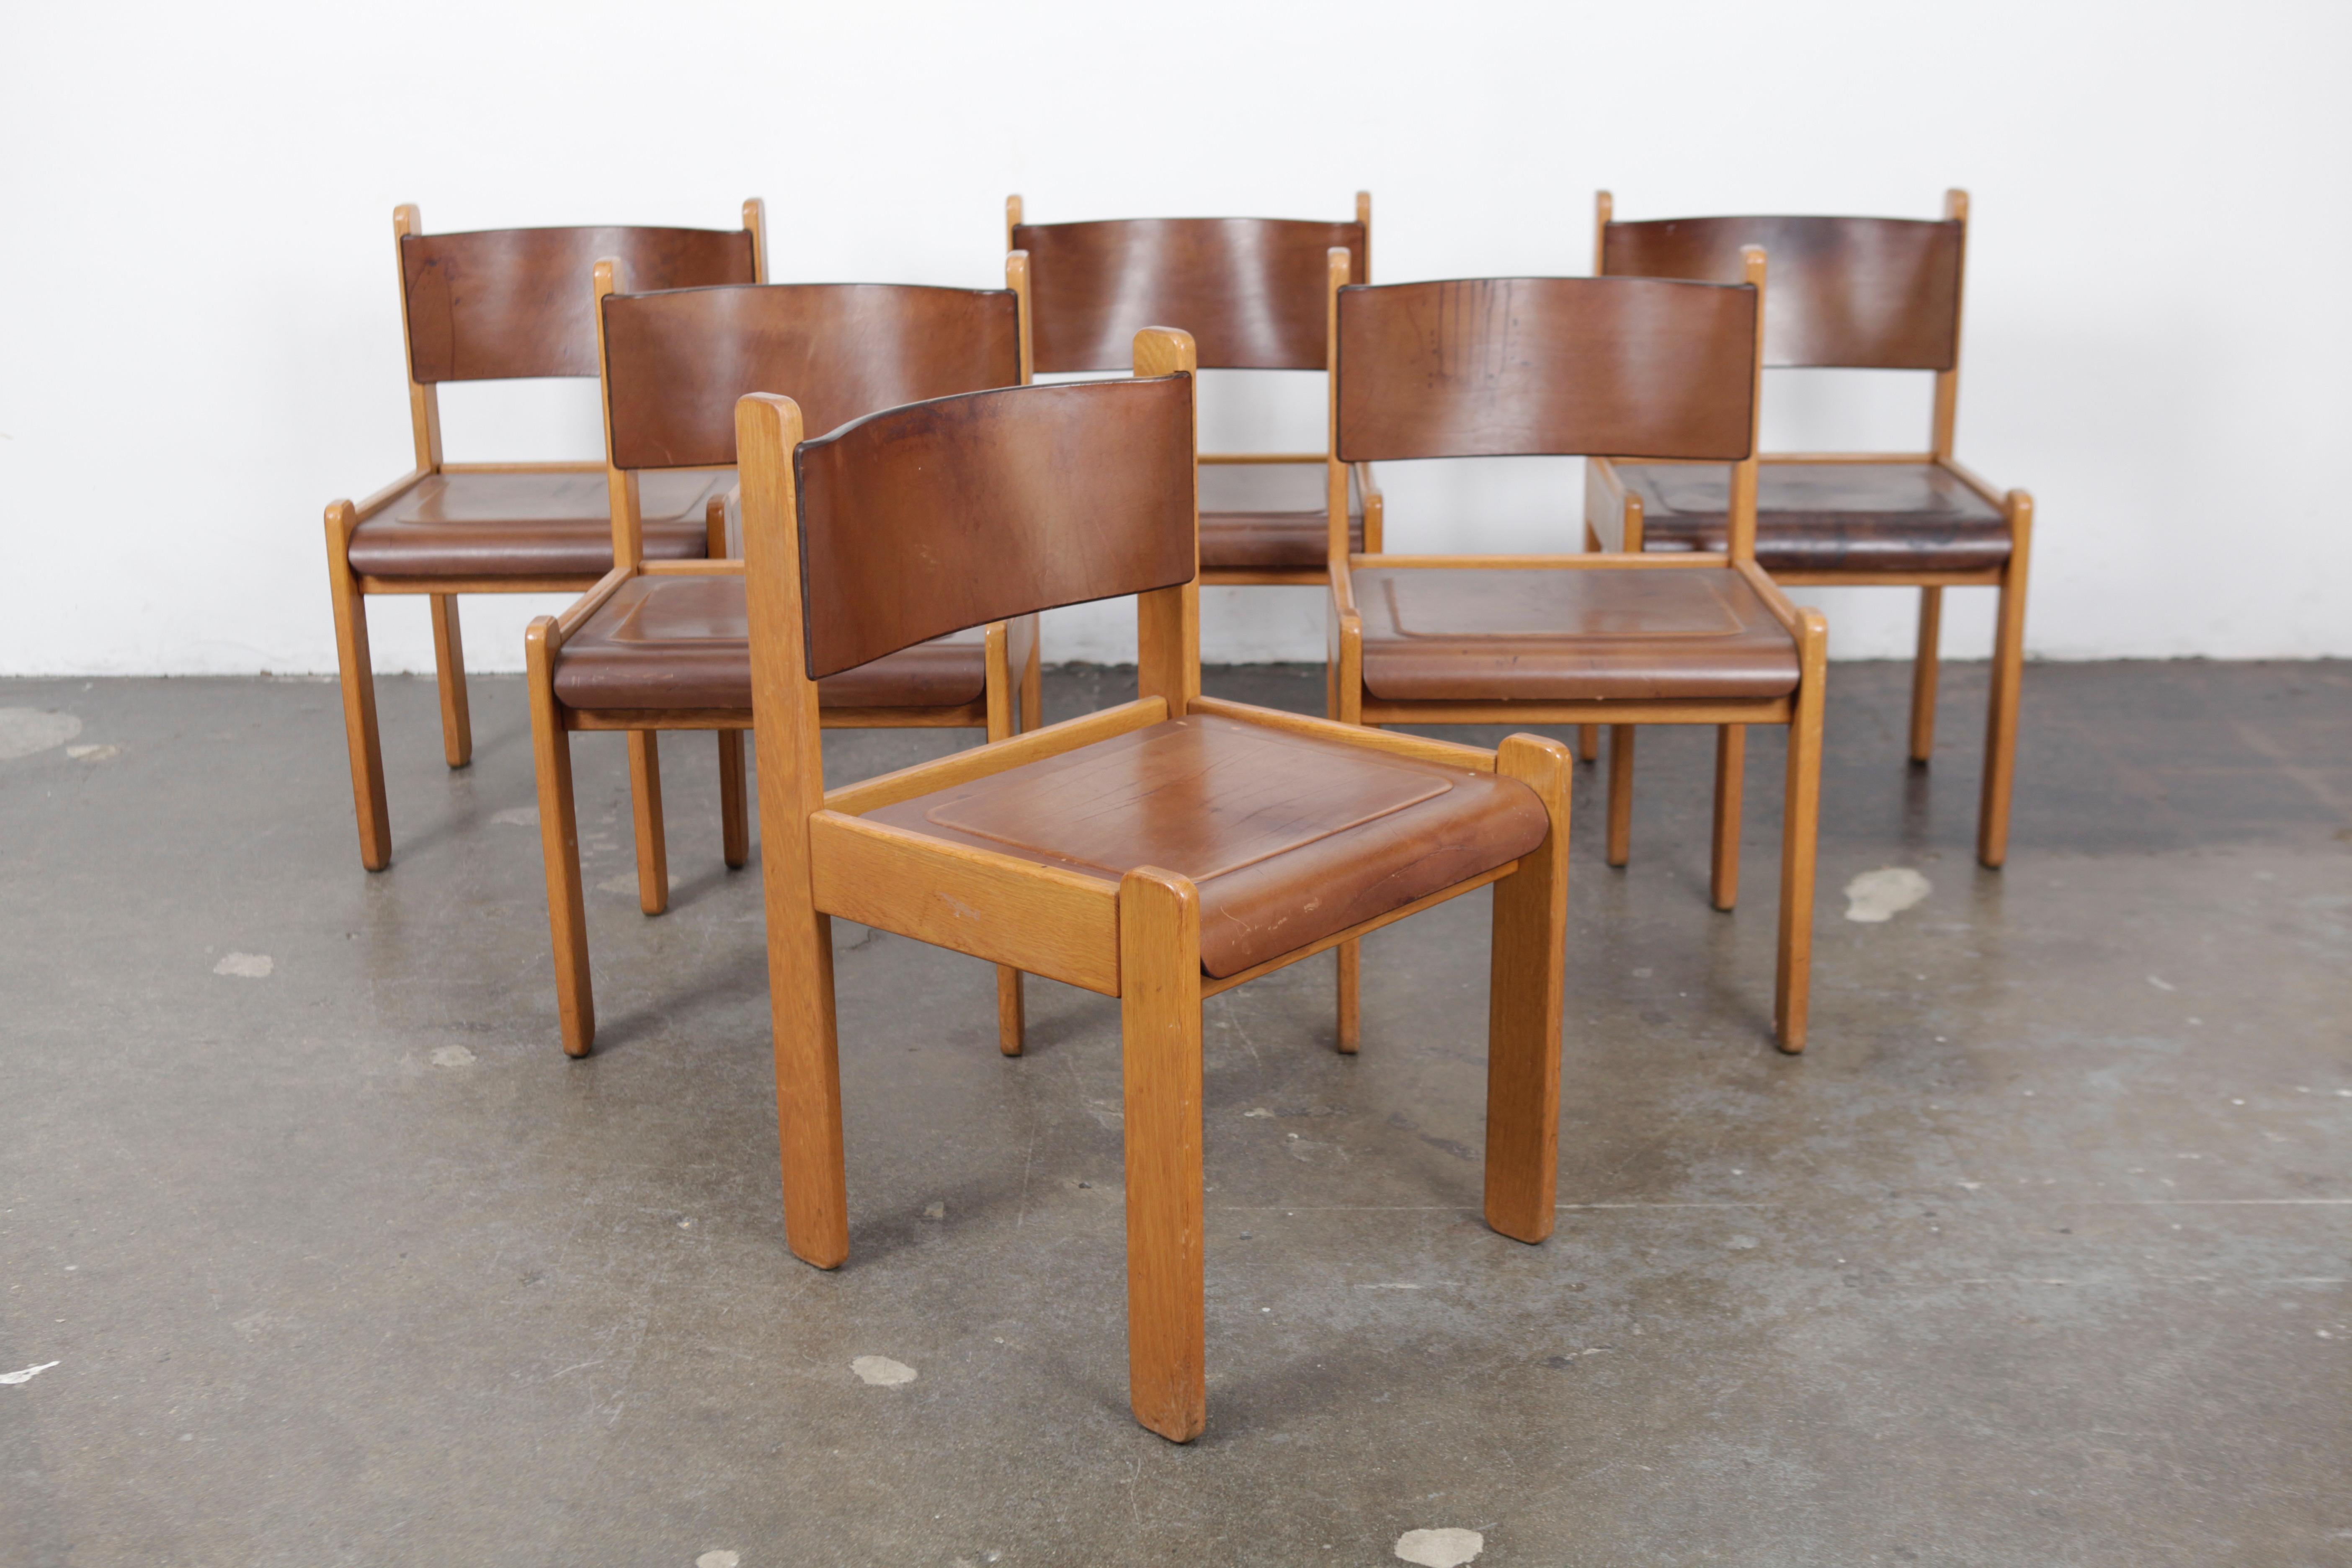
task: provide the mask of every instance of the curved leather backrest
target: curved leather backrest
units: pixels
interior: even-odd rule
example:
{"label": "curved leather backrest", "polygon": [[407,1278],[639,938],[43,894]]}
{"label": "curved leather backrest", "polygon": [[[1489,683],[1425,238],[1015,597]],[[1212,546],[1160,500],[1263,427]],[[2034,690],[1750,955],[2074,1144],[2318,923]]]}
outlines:
{"label": "curved leather backrest", "polygon": [[615,257],[624,263],[624,278],[630,289],[652,289],[753,282],[756,277],[752,236],[747,231],[616,226],[503,230],[404,236],[400,241],[413,376],[421,384],[507,378],[594,376],[597,373],[592,279],[595,260]]}
{"label": "curved leather backrest", "polygon": [[1338,457],[1345,461],[1505,455],[1593,455],[1739,461],[1748,458],[1751,442],[1757,290],[1748,287],[1629,279],[1495,279],[1344,289],[1339,295]]}
{"label": "curved leather backrest", "polygon": [[805,429],[821,433],[882,409],[957,394],[1019,384],[1018,300],[1010,290],[971,290],[905,285],[784,284],[610,295],[604,300],[608,411],[614,465],[627,469],[730,465],[736,461],[735,404],[741,395],[761,390],[789,395],[802,407]]}
{"label": "curved leather backrest", "polygon": [[1956,363],[1964,229],[1959,222],[1842,217],[1754,216],[1611,223],[1602,231],[1602,272],[1606,275],[1737,282],[1743,277],[1740,248],[1752,243],[1767,249],[1770,275],[1764,360],[1768,366],[1950,370]]}
{"label": "curved leather backrest", "polygon": [[940,636],[1046,608],[1172,586],[1192,580],[1197,560],[1192,377],[1180,376],[1022,387],[950,397],[882,412],[800,445],[795,455],[809,676],[822,679]]}
{"label": "curved leather backrest", "polygon": [[1352,278],[1366,277],[1366,235],[1363,224],[1236,218],[1119,220],[1015,226],[1011,243],[1030,255],[1034,369],[1046,374],[1126,369],[1136,331],[1152,324],[1180,328],[1192,335],[1201,368],[1325,369],[1327,250],[1335,246],[1350,249]]}

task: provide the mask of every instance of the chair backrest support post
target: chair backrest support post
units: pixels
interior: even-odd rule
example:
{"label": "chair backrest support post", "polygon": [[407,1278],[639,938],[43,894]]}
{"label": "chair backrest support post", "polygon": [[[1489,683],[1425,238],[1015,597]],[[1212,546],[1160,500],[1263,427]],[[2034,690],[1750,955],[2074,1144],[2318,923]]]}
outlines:
{"label": "chair backrest support post", "polygon": [[[1200,692],[1198,538],[1198,488],[1193,493],[1192,576],[1184,583],[1137,595],[1139,697],[1162,697],[1171,719],[1184,716]],[[1135,334],[1131,369],[1138,379],[1180,374],[1187,376],[1194,402],[1194,426],[1197,433],[1196,347],[1187,332],[1147,326]]]}
{"label": "chair backrest support post", "polygon": [[403,241],[408,235],[422,233],[420,210],[415,204],[402,204],[394,208],[395,274],[401,304],[404,363],[406,367],[415,468],[436,473],[444,463],[436,385],[421,383],[417,380]]}
{"label": "chair backrest support post", "polygon": [[1959,225],[1959,256],[1954,289],[1952,363],[1948,368],[1936,374],[1930,449],[1936,458],[1948,462],[1953,458],[1966,269],[1967,237],[1970,201],[1965,189],[1952,188],[1945,194],[1944,218]]}

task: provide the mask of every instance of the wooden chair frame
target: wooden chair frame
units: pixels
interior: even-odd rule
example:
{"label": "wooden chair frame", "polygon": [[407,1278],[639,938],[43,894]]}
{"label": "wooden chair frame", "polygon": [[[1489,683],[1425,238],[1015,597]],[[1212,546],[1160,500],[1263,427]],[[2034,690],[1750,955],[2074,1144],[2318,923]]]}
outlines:
{"label": "wooden chair frame", "polygon": [[[365,603],[371,595],[427,595],[430,599],[436,674],[446,763],[453,770],[469,765],[473,742],[457,601],[460,594],[577,593],[597,584],[593,574],[399,577],[360,574],[349,565],[351,538],[361,523],[386,510],[422,481],[441,473],[596,473],[604,466],[595,462],[452,463],[444,459],[437,383],[419,383],[415,357],[401,240],[423,232],[419,206],[404,203],[394,210],[395,275],[402,280],[402,338],[412,424],[413,468],[408,473],[358,502],[339,499],[326,508],[325,531],[343,706],[362,865],[371,871],[385,869],[391,862],[391,839]],[[765,203],[756,196],[742,203],[740,222],[751,238],[755,281],[766,282]]]}
{"label": "wooden chair frame", "polygon": [[[1294,586],[1324,586],[1328,583],[1328,571],[1321,567],[1252,568],[1203,566],[1199,582],[1207,586],[1289,585]],[[1369,465],[1352,465],[1350,498],[1361,506],[1366,553],[1379,553],[1383,548],[1384,499],[1373,479]],[[1322,465],[1329,459],[1329,452],[1230,453],[1202,451],[1196,456],[1202,465]],[[1366,271],[1370,270],[1371,195],[1360,190],[1355,195],[1355,219],[1365,230]],[[1006,248],[1013,254],[1013,232],[1025,222],[1024,198],[1016,194],[1007,197],[1005,214]]]}
{"label": "wooden chair frame", "polygon": [[[1757,470],[1751,412],[1750,456],[1732,468],[1732,514],[1727,552],[1659,557],[1623,552],[1546,555],[1386,555],[1376,561],[1347,551],[1343,464],[1339,459],[1339,293],[1349,283],[1347,253],[1335,247],[1329,254],[1332,458],[1328,476],[1332,594],[1327,660],[1327,710],[1335,721],[1351,725],[1669,723],[1714,725],[1717,731],[1711,858],[1711,902],[1719,911],[1733,910],[1738,893],[1746,726],[1784,724],[1790,730],[1774,1006],[1775,1037],[1782,1051],[1801,1052],[1807,1034],[1827,626],[1821,612],[1794,605],[1753,559]],[[1457,701],[1380,700],[1363,683],[1362,620],[1354,596],[1351,569],[1360,567],[1598,571],[1675,569],[1737,573],[1796,644],[1801,675],[1794,692],[1773,698]],[[1341,950],[1339,980],[1343,1040],[1352,1041],[1360,967],[1351,943]],[[1753,246],[1747,250],[1746,281],[1762,292],[1767,276],[1765,253]],[[1760,382],[1762,310],[1759,309],[1757,366]]]}
{"label": "wooden chair frame", "polygon": [[[571,735],[577,731],[620,731],[626,734],[640,911],[650,918],[667,912],[668,885],[658,750],[661,731],[714,731],[719,752],[724,864],[731,870],[746,865],[751,851],[744,742],[754,717],[746,709],[589,709],[566,705],[554,691],[554,668],[562,646],[633,577],[744,574],[744,562],[728,555],[725,497],[709,505],[709,554],[704,561],[645,561],[637,472],[611,465],[610,387],[605,387],[606,437],[615,567],[559,616],[534,618],[525,635],[541,824],[562,1044],[567,1055],[584,1058],[592,1048],[595,1027],[572,771]],[[819,720],[825,728],[974,728],[996,742],[1038,727],[1042,721],[1042,669],[1035,615],[990,624],[984,630],[985,686],[982,698],[967,703],[906,707],[825,707]],[[999,969],[999,1043],[1005,1055],[1020,1054],[1024,1026],[1020,972]],[[604,299],[625,289],[616,262],[602,259],[593,268],[600,364],[604,357]],[[1023,316],[1020,382],[1028,383],[1025,258],[1013,258],[1006,270]]]}
{"label": "wooden chair frame", "polygon": [[[2034,510],[2032,497],[2023,489],[1999,489],[1953,457],[1959,375],[1957,353],[1960,313],[1956,306],[1954,331],[1956,359],[1951,368],[1936,372],[1928,449],[1924,452],[1760,453],[1761,464],[1920,464],[1940,468],[2003,514],[2011,535],[2011,552],[2000,566],[1966,571],[1882,570],[1775,571],[1774,580],[1785,586],[1890,586],[1919,588],[1920,601],[1909,723],[1909,758],[1916,765],[1928,764],[1934,742],[1943,591],[1948,587],[1992,587],[2000,594],[1991,665],[1977,850],[1980,863],[1996,869],[2005,862],[2010,826],[2021,676],[2026,590]],[[1643,498],[1627,487],[1607,458],[1589,458],[1585,501],[1588,549],[1635,553],[1644,551]],[[1608,813],[1610,865],[1623,866],[1630,856],[1633,725],[1612,729]],[[1605,190],[1596,195],[1593,271],[1603,272],[1605,235],[1613,217],[1613,195]],[[1945,195],[1943,218],[1961,226],[1962,289],[1970,198],[1957,187]],[[1597,726],[1587,724],[1580,734],[1580,756],[1589,762],[1597,754]]]}
{"label": "wooden chair frame", "polygon": [[[1118,998],[1121,1005],[1130,1391],[1136,1419],[1166,1438],[1186,1442],[1205,1426],[1202,1001],[1490,882],[1495,888],[1485,1215],[1497,1231],[1532,1244],[1549,1236],[1554,1218],[1570,755],[1557,742],[1514,735],[1496,752],[1376,732],[1200,695],[1197,580],[1138,595],[1139,696],[1135,701],[844,788],[824,789],[816,685],[806,674],[793,458],[802,435],[798,407],[787,398],[763,395],[743,398],[738,411],[761,770],[759,784],[787,1242],[802,1259],[828,1269],[845,1261],[849,1239],[829,920],[836,915]],[[863,813],[1190,713],[1205,714],[1521,779],[1544,801],[1552,827],[1538,849],[1493,871],[1223,980],[1204,979],[1200,958],[1200,894],[1186,877],[1144,866],[1117,883],[864,820]],[[1139,378],[1192,374],[1192,342],[1179,331],[1147,328],[1137,335],[1133,370]]]}

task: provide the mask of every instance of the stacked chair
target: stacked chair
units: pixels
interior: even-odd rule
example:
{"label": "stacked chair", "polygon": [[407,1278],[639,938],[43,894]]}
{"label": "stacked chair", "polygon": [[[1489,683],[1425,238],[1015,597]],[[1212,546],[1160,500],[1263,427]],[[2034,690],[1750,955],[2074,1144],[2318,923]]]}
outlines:
{"label": "stacked chair", "polygon": [[[1997,868],[2006,858],[2023,649],[2023,622],[2033,502],[2023,489],[1998,490],[1954,458],[1968,197],[1950,190],[1941,221],[1779,216],[1617,222],[1610,192],[1597,196],[1595,272],[1606,276],[1735,280],[1743,245],[1761,243],[1773,258],[1775,279],[1765,336],[1767,366],[1927,371],[1936,377],[1928,449],[1914,453],[1763,454],[1756,504],[1755,560],[1781,584],[1916,586],[1921,594],[1909,731],[1910,760],[1924,766],[1932,754],[1943,589],[1986,585],[1999,591],[1978,837],[1979,862]],[[1728,495],[1718,469],[1658,462],[1614,463],[1602,459],[1589,465],[1586,518],[1593,549],[1660,553],[1724,549]],[[1629,854],[1633,728],[1625,723],[1612,734],[1609,861],[1623,866]]]}
{"label": "stacked chair", "polygon": [[[1594,276],[1369,284],[1370,198],[1350,223],[1197,218],[1031,226],[1010,199],[1003,289],[766,283],[757,201],[738,232],[605,228],[422,236],[412,206],[397,214],[416,468],[367,501],[328,509],[329,552],[362,864],[391,858],[367,647],[367,595],[431,596],[448,763],[470,755],[457,594],[570,589],[583,596],[530,626],[525,647],[561,1040],[577,1057],[596,1037],[572,763],[576,731],[626,734],[641,910],[668,904],[658,732],[716,732],[725,864],[751,853],[744,732],[753,734],[787,1245],[820,1268],[845,1262],[850,1235],[830,922],[835,915],[995,963],[1001,1049],[1020,1054],[1024,973],[1118,999],[1121,1028],[1130,1405],[1142,1426],[1181,1443],[1206,1424],[1202,1005],[1209,997],[1329,951],[1338,963],[1339,1049],[1358,1049],[1360,939],[1477,889],[1492,896],[1485,1218],[1502,1236],[1540,1243],[1554,1226],[1572,752],[1559,741],[1516,731],[1490,752],[1387,727],[1531,724],[1612,730],[1607,859],[1627,860],[1634,728],[1691,722],[1717,730],[1711,901],[1736,904],[1746,728],[1788,727],[1773,1034],[1789,1053],[1805,1046],[1827,634],[1823,616],[1789,602],[1782,583],[1897,583],[1923,590],[1912,755],[1930,749],[1941,588],[1983,583],[2002,594],[1979,856],[1998,866],[2005,847],[2031,500],[1994,491],[1951,459],[1966,201],[1955,192],[1943,224],[1782,217],[1615,223],[1602,195]],[[1374,463],[1542,454],[1587,458],[1585,552],[1510,556],[1387,554]],[[1329,595],[1326,716],[1307,718],[1202,695],[1198,610],[1202,584],[1321,584]],[[1774,363],[1925,368],[1939,378],[1930,451],[1905,456],[1759,454],[1762,368]],[[604,463],[457,466],[442,460],[435,387],[451,379],[598,374]],[[1324,370],[1329,411],[1322,452],[1200,453],[1196,386],[1202,368]],[[1138,625],[1136,700],[1044,726],[1037,617],[1047,609],[1133,595]],[[983,744],[828,791],[822,733],[862,725],[980,728]]]}
{"label": "stacked chair", "polygon": [[[646,485],[671,472],[734,465],[734,399],[751,391],[789,386],[828,427],[897,405],[1026,381],[1019,292],[886,285],[775,285],[628,293],[617,262],[597,261],[592,288],[604,384],[614,568],[562,616],[534,620],[525,638],[562,1044],[574,1056],[589,1051],[595,1033],[569,747],[573,731],[618,730],[628,735],[641,909],[650,916],[666,910],[667,881],[657,754],[659,730],[712,730],[719,735],[724,859],[732,868],[748,858],[741,732],[752,726],[751,658],[740,561],[647,561],[638,498]],[[1040,673],[1034,615],[990,623],[980,637],[931,638],[832,675],[823,694],[823,722],[838,727],[983,727],[993,740],[1036,722]],[[1022,1001],[1019,973],[1000,976],[1000,1039],[1008,1055],[1021,1049]]]}
{"label": "stacked chair", "polygon": [[[1516,735],[1493,752],[1370,731],[1199,695],[1192,344],[1184,333],[1149,328],[1136,337],[1134,379],[979,393],[889,411],[804,442],[800,411],[785,397],[748,397],[738,416],[761,767],[759,791],[788,1240],[796,1255],[828,1268],[845,1258],[847,1225],[829,921],[835,914],[1117,997],[1121,1010],[1131,1408],[1144,1426],[1183,1442],[1205,1424],[1201,1002],[1206,998],[1479,887],[1495,886],[1486,1215],[1504,1235],[1539,1242],[1553,1226],[1570,754],[1558,742]],[[829,793],[820,759],[821,679],[963,626],[1130,593],[1139,595],[1136,701]]]}
{"label": "stacked chair", "polygon": [[[1348,288],[1348,257],[1330,252],[1330,714],[1348,723],[1577,723],[1604,713],[1620,722],[1712,723],[1718,731],[1713,862],[1713,901],[1727,910],[1736,900],[1744,725],[1784,723],[1790,731],[1774,1021],[1782,1049],[1801,1051],[1806,1034],[1826,621],[1792,605],[1755,563],[1756,420],[1766,256],[1751,247],[1738,285],[1627,279],[1502,279]],[[1622,553],[1501,557],[1350,554],[1340,504],[1347,464],[1405,458],[1632,453],[1711,464],[1727,474],[1732,522],[1723,549],[1655,559]],[[1342,957],[1341,986],[1353,988],[1359,967]]]}
{"label": "stacked chair", "polygon": [[[414,448],[413,470],[359,503],[338,500],[326,510],[327,554],[362,861],[372,871],[391,864],[391,838],[369,649],[365,598],[382,594],[430,595],[446,763],[454,770],[470,763],[472,741],[457,596],[466,593],[582,592],[612,569],[612,529],[603,466],[592,463],[451,463],[444,460],[437,390],[443,383],[597,374],[597,340],[586,279],[598,258],[615,258],[643,286],[659,289],[764,282],[763,205],[756,197],[744,203],[740,231],[601,226],[423,234],[417,206],[400,205],[394,217]],[[667,471],[641,495],[643,550],[649,560],[687,560],[710,553],[727,474],[704,468]]]}

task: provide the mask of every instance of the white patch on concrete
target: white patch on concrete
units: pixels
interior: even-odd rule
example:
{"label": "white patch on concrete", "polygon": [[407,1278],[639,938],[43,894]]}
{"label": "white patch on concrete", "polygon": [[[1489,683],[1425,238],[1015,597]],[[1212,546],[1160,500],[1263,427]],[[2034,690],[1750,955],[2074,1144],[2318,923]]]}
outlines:
{"label": "white patch on concrete", "polygon": [[902,1385],[916,1380],[918,1374],[915,1369],[890,1358],[873,1355],[856,1357],[850,1367],[859,1379],[868,1385],[887,1387]]}
{"label": "white patch on concrete", "polygon": [[1752,1237],[1744,1235],[1735,1235],[1729,1238],[1726,1244],[1728,1250],[1743,1250],[1755,1249],[1759,1245],[1758,1239]]}
{"label": "white patch on concrete", "polygon": [[2146,976],[2147,984],[2158,989],[2168,993],[2177,991],[2177,987],[2156,974],[2150,973]]}
{"label": "white patch on concrete", "polygon": [[1254,1108],[1244,1112],[1244,1119],[1272,1119],[1275,1114],[1271,1110],[1265,1108]]}
{"label": "white patch on concrete", "polygon": [[925,1218],[932,1220],[943,1220],[946,1214],[946,1206],[943,1201],[934,1201],[924,1207],[923,1214]]}
{"label": "white patch on concrete", "polygon": [[75,715],[23,708],[0,708],[0,761],[31,755],[63,744],[80,733],[83,722]]}
{"label": "white patch on concrete", "polygon": [[109,760],[121,754],[121,748],[115,744],[85,744],[68,746],[65,752],[69,759],[92,763]]}
{"label": "white patch on concrete", "polygon": [[490,820],[492,824],[520,826],[536,827],[539,824],[539,814],[536,805],[505,808],[492,815]]}
{"label": "white patch on concrete", "polygon": [[1885,867],[1861,873],[1849,881],[1844,890],[1848,902],[1847,920],[1865,923],[1882,923],[1927,899],[1933,886],[1922,873],[1906,867]]}
{"label": "white patch on concrete", "polygon": [[446,1068],[459,1068],[474,1065],[477,1060],[476,1054],[463,1045],[453,1045],[436,1048],[430,1053],[429,1060],[434,1066]]}
{"label": "white patch on concrete", "polygon": [[213,973],[219,975],[249,978],[266,978],[272,974],[275,963],[269,955],[232,952],[223,957],[214,967]]}
{"label": "white patch on concrete", "polygon": [[1397,1540],[1393,1550],[1396,1559],[1424,1568],[1458,1568],[1472,1562],[1483,1552],[1484,1539],[1479,1531],[1457,1528],[1409,1530]]}
{"label": "white patch on concrete", "polygon": [[739,1568],[740,1557],[736,1552],[730,1550],[714,1550],[703,1553],[696,1559],[696,1568]]}
{"label": "white patch on concrete", "polygon": [[21,1384],[26,1383],[38,1374],[60,1363],[55,1360],[0,1375],[0,1384]]}

